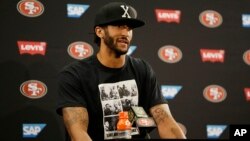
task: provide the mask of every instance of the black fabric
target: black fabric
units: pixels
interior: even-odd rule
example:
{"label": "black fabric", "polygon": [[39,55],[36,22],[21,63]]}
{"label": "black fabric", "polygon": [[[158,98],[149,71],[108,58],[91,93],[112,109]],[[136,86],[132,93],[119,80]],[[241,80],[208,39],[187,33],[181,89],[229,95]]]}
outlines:
{"label": "black fabric", "polygon": [[[142,60],[137,58],[133,58],[129,56],[126,57],[126,63],[123,68],[114,69],[103,66],[98,60],[95,55],[84,60],[78,61],[71,64],[66,67],[59,73],[58,82],[58,91],[59,95],[58,100],[57,113],[61,115],[61,110],[63,107],[74,106],[79,106],[86,107],[88,111],[89,117],[89,122],[88,133],[93,140],[104,140],[104,122],[112,117],[116,117],[117,113],[113,113],[107,116],[104,112],[104,108],[105,103],[113,102],[122,103],[120,106],[122,110],[129,110],[124,105],[124,101],[121,101],[125,98],[120,97],[120,101],[116,98],[111,99],[107,100],[102,97],[104,95],[100,95],[100,89],[110,85],[119,87],[119,84],[127,84],[125,83],[134,84],[135,81],[138,91],[138,101],[133,104],[141,106],[149,113],[149,108],[155,105],[163,103],[167,103],[162,96],[153,71],[149,64]],[[137,138],[143,138],[144,134],[140,136],[137,136]],[[115,127],[112,129],[115,130]]]}
{"label": "black fabric", "polygon": [[105,25],[114,23],[121,22],[124,24],[126,24],[132,28],[136,28],[144,25],[145,24],[144,21],[137,19],[137,11],[131,6],[123,2],[112,2],[105,5],[100,9],[98,11],[95,18],[95,26]]}

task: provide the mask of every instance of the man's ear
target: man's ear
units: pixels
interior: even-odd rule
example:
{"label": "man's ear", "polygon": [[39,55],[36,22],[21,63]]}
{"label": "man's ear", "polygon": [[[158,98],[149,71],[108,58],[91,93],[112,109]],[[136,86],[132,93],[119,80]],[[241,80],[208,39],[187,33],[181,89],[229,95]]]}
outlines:
{"label": "man's ear", "polygon": [[101,38],[104,36],[104,31],[102,27],[98,26],[95,27],[95,32],[98,37]]}

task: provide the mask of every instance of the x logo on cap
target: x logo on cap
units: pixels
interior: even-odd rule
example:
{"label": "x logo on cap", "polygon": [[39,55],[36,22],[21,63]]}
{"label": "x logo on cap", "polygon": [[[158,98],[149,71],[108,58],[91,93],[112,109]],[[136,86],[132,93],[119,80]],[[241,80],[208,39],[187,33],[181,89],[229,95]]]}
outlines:
{"label": "x logo on cap", "polygon": [[120,7],[124,10],[124,14],[121,16],[124,18],[131,18],[131,17],[128,12],[129,7],[125,5],[121,5]]}

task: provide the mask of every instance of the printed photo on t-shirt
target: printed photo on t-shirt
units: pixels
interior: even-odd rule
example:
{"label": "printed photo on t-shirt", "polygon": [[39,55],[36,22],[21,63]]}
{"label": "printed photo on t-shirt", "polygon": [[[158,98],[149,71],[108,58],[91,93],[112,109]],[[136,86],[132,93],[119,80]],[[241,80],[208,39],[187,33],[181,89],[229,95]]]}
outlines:
{"label": "printed photo on t-shirt", "polygon": [[114,83],[106,83],[100,84],[98,85],[100,93],[100,98],[102,105],[103,114],[104,118],[103,117],[104,134],[104,138],[107,139],[114,139],[118,137],[115,137],[120,135],[118,134],[117,130],[116,125],[118,121],[119,115],[118,115],[120,111],[129,111],[131,106],[138,106],[138,90],[136,82],[133,78],[132,80],[127,80]]}

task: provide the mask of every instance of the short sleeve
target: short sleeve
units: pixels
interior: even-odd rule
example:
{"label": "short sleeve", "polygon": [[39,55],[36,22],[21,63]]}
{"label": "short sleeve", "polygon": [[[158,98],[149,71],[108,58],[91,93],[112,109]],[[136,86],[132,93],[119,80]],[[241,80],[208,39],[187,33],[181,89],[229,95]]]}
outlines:
{"label": "short sleeve", "polygon": [[134,69],[134,73],[136,74],[138,86],[139,86],[139,106],[143,106],[143,107],[149,114],[149,109],[154,106],[159,104],[163,104],[167,103],[167,100],[165,100],[162,94],[158,83],[156,77],[155,73],[153,69],[150,64],[143,60],[138,58],[133,58],[131,62]]}
{"label": "short sleeve", "polygon": [[65,107],[74,107],[78,106],[82,107],[86,107],[86,103],[84,98],[83,95],[83,91],[81,86],[81,82],[77,73],[71,68],[67,68],[59,73],[58,76],[57,82],[58,86],[57,93],[58,91],[57,103],[57,107],[56,112],[60,115],[62,115],[62,108]]}
{"label": "short sleeve", "polygon": [[146,84],[145,89],[146,87],[145,94],[146,92],[149,100],[150,98],[148,105],[149,103],[149,108],[150,108],[158,104],[162,104],[167,103],[167,99],[166,101],[162,94],[156,77],[155,73],[153,69],[150,65],[148,65],[150,64],[144,61],[144,63],[146,67],[146,77],[145,86]]}

